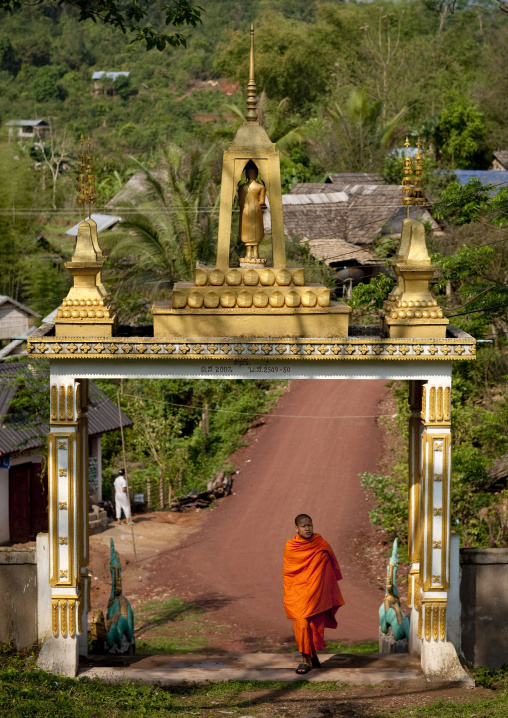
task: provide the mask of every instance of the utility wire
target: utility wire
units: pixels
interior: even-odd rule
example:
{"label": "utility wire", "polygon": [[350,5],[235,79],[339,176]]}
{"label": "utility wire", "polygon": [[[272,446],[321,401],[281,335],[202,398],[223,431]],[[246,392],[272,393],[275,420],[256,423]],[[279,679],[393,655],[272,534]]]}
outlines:
{"label": "utility wire", "polygon": [[[390,415],[363,415],[341,416],[319,416],[297,415],[290,415],[267,413],[260,413],[257,411],[245,412],[230,410],[207,408],[211,412],[252,416],[251,415],[259,416],[287,418],[310,419],[355,419],[383,417],[390,418],[395,418],[398,414]],[[180,407],[189,410],[205,411],[206,406],[191,406],[184,404],[169,402],[162,400],[158,400],[131,394],[123,393],[122,396],[132,397],[141,401],[146,401]]]}

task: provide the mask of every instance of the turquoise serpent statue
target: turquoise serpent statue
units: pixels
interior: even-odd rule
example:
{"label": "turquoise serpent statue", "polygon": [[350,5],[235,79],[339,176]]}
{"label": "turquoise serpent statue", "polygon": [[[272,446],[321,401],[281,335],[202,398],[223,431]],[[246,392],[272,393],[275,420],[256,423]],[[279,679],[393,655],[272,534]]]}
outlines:
{"label": "turquoise serpent statue", "polygon": [[408,617],[404,615],[401,609],[396,583],[397,570],[398,566],[398,543],[396,538],[394,541],[392,555],[387,570],[387,578],[385,598],[379,609],[380,624],[382,633],[386,634],[391,625],[395,640],[400,640],[409,637],[409,631],[410,625]]}
{"label": "turquoise serpent statue", "polygon": [[110,538],[110,569],[112,577],[112,589],[108,604],[106,627],[106,640],[108,648],[112,652],[134,654],[135,650],[134,629],[134,615],[130,603],[125,597],[122,592],[122,584],[120,563],[116,554],[113,538]]}

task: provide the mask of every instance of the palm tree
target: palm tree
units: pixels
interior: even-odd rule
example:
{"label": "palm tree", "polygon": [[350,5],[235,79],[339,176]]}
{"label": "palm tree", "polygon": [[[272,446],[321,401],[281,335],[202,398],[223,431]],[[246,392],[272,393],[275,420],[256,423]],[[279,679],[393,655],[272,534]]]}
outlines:
{"label": "palm tree", "polygon": [[176,279],[192,279],[198,261],[205,262],[213,260],[215,251],[218,213],[218,190],[211,180],[208,168],[208,157],[197,150],[186,154],[176,146],[170,144],[159,153],[156,171],[133,158],[142,173],[140,188],[134,191],[127,203],[115,207],[124,218],[121,232],[110,235],[104,243],[110,250],[109,256],[116,264],[116,279],[120,282],[123,291],[136,290],[148,297],[166,297]]}
{"label": "palm tree", "polygon": [[365,171],[379,163],[379,153],[384,154],[393,139],[395,127],[406,111],[406,106],[386,123],[382,121],[383,103],[379,100],[372,100],[363,89],[353,89],[345,105],[341,107],[338,103],[327,109],[327,115],[349,160],[348,171]]}

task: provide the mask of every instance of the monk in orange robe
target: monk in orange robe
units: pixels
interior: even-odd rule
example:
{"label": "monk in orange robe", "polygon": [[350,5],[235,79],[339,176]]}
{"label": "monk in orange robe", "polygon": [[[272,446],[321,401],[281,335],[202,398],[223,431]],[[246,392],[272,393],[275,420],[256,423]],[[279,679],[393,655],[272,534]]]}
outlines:
{"label": "monk in orange robe", "polygon": [[302,656],[302,661],[296,669],[296,674],[304,674],[321,665],[316,653],[326,647],[324,639],[324,628],[337,628],[335,615],[339,607],[345,604],[337,582],[343,578],[338,562],[329,544],[318,534],[314,533],[312,520],[307,514],[300,514],[295,520],[297,534],[285,544],[283,568],[284,603],[288,619],[293,620],[296,641]]}

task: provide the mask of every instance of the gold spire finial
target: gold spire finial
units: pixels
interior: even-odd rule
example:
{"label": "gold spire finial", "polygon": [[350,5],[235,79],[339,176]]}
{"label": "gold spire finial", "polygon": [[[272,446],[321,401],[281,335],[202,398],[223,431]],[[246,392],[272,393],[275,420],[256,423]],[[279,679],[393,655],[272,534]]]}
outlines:
{"label": "gold spire finial", "polygon": [[407,136],[405,143],[406,151],[406,155],[404,160],[403,169],[402,190],[402,196],[401,204],[407,206],[407,218],[409,219],[410,204],[412,204],[413,186],[413,174],[412,161],[409,152],[409,148],[410,144]]}
{"label": "gold spire finial", "polygon": [[421,154],[421,148],[422,144],[420,138],[418,138],[417,145],[417,153],[414,162],[414,172],[415,176],[413,179],[413,189],[412,204],[416,205],[417,209],[417,220],[418,216],[419,206],[425,206],[425,197],[423,187],[423,158]]}
{"label": "gold spire finial", "polygon": [[81,152],[78,158],[78,177],[77,188],[78,190],[77,203],[83,205],[83,219],[86,220],[86,210],[88,207],[88,216],[91,217],[91,211],[92,205],[97,201],[97,193],[94,184],[95,178],[93,174],[93,159],[91,153],[91,140],[89,136],[86,142],[87,146],[87,150],[85,154],[85,141],[83,133],[80,138],[81,148]]}
{"label": "gold spire finial", "polygon": [[251,23],[250,34],[250,51],[249,74],[249,79],[247,87],[247,109],[246,118],[247,122],[258,122],[257,101],[257,90],[254,75],[254,27]]}

